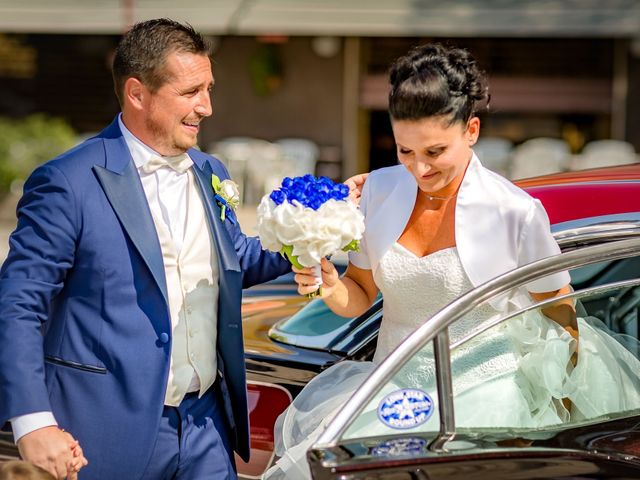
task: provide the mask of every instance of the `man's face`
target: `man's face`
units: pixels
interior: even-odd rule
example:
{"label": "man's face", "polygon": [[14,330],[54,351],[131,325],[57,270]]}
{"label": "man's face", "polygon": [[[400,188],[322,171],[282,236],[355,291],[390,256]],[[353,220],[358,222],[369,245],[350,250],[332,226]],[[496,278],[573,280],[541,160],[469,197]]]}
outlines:
{"label": "man's face", "polygon": [[164,66],[167,80],[159,89],[146,95],[143,100],[144,116],[145,143],[162,155],[167,156],[177,155],[196,145],[200,122],[212,114],[211,93],[214,82],[210,60],[206,55],[178,52],[173,52],[167,56]]}

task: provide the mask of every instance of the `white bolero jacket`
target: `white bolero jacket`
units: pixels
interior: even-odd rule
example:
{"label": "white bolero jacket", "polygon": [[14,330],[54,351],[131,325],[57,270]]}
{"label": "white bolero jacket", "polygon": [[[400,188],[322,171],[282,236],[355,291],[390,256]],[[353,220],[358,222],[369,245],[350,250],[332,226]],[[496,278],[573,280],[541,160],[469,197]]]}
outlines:
{"label": "white bolero jacket", "polygon": [[[557,254],[561,251],[551,234],[548,217],[541,203],[504,178],[485,168],[474,154],[466,171],[458,193],[455,215],[455,235],[458,254],[466,274],[474,286],[478,286],[508,271],[540,259]],[[368,177],[363,188],[360,207],[365,217],[365,229],[360,252],[351,252],[348,259],[357,267],[375,272],[384,253],[402,234],[414,208],[418,186],[412,174],[401,165],[375,170]],[[562,272],[531,282],[526,286],[528,291],[536,293],[557,290],[571,282],[568,272]]]}

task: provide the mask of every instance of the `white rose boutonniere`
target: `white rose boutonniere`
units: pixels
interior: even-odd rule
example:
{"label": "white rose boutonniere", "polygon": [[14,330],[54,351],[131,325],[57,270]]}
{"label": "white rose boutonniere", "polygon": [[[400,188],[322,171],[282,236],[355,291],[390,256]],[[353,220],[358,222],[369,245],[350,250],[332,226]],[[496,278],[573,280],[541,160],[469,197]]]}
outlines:
{"label": "white rose boutonniere", "polygon": [[[212,175],[211,182],[215,195],[214,197],[221,209],[220,219],[225,222],[227,208],[233,211],[238,207],[240,198],[238,185],[230,179],[226,179],[222,181],[216,175]],[[235,220],[229,215],[229,221],[233,224],[235,224]]]}

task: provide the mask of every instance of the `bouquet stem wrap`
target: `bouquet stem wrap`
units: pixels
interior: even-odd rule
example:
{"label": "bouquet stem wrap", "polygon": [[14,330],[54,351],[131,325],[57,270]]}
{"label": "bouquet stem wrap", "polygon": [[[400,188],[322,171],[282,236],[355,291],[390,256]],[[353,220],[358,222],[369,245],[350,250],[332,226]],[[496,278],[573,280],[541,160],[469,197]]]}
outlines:
{"label": "bouquet stem wrap", "polygon": [[313,276],[315,277],[316,281],[316,285],[320,288],[323,283],[322,276],[322,272],[321,265],[317,264],[313,266]]}

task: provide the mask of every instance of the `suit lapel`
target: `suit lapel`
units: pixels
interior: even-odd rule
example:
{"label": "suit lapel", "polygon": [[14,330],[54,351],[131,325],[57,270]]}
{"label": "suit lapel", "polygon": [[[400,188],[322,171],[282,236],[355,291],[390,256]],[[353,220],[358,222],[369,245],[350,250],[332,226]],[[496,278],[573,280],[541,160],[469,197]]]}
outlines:
{"label": "suit lapel", "polygon": [[124,230],[140,254],[153,277],[168,305],[168,298],[162,253],[155,227],[144,191],[137,171],[125,142],[121,136],[114,138],[104,138],[107,159],[106,168],[98,165],[92,167],[102,187]]}
{"label": "suit lapel", "polygon": [[195,179],[195,183],[201,192],[205,211],[208,220],[210,231],[212,232],[221,266],[222,270],[227,270],[240,271],[237,255],[230,236],[221,219],[221,211],[219,206],[214,199],[214,192],[211,183],[211,179],[213,171],[208,161],[202,161],[197,157],[197,153],[190,151],[189,153],[194,162],[193,170]]}
{"label": "suit lapel", "polygon": [[[151,213],[139,176],[120,130],[116,119],[102,134],[105,147],[106,160],[105,167],[95,165],[94,171],[108,199],[128,236],[143,259],[168,305],[168,297],[162,252]],[[194,161],[193,171],[196,185],[202,196],[204,208],[216,247],[221,270],[228,271],[240,271],[237,255],[231,238],[220,217],[221,213],[220,208],[213,199],[214,193],[211,185],[212,167],[202,153],[192,149],[188,153]],[[218,177],[224,177],[220,171]]]}

